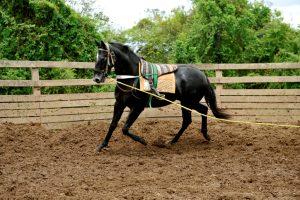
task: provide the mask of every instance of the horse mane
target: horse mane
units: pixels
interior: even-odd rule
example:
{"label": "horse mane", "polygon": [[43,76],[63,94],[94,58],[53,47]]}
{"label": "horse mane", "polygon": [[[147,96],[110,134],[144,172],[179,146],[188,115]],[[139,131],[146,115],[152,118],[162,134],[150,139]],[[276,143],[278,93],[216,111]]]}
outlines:
{"label": "horse mane", "polygon": [[131,58],[138,57],[139,57],[129,46],[121,43],[115,42],[110,42],[109,44],[118,49],[121,53],[125,54]]}

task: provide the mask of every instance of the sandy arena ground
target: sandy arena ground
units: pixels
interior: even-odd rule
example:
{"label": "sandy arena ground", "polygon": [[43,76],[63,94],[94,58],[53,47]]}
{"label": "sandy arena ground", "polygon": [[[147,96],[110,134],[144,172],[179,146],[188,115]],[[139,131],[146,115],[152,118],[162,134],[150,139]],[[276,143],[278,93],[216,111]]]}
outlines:
{"label": "sandy arena ground", "polygon": [[269,199],[292,200],[300,199],[300,131],[296,128],[283,128],[225,123],[209,122],[208,126],[212,142],[206,142],[199,131],[200,123],[194,121],[176,145],[169,146],[164,143],[172,138],[179,128],[181,122],[176,120],[163,121],[144,119],[138,119],[132,128],[132,132],[136,133],[148,140],[148,145],[144,146],[122,135],[121,126],[114,132],[109,149],[97,154],[95,150],[96,146],[105,136],[109,123],[103,122],[96,124],[85,124],[62,130],[49,131],[36,124],[19,125],[9,124],[0,124],[0,199],[147,199],[215,199],[219,200],[240,199],[252,200],[257,199]]}

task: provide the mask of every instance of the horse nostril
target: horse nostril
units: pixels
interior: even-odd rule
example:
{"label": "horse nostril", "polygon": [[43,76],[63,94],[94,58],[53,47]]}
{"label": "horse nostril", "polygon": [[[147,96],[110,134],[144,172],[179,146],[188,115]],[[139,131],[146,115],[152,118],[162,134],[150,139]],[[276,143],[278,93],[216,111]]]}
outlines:
{"label": "horse nostril", "polygon": [[100,83],[100,78],[96,77],[95,79],[94,77],[94,81],[97,83]]}

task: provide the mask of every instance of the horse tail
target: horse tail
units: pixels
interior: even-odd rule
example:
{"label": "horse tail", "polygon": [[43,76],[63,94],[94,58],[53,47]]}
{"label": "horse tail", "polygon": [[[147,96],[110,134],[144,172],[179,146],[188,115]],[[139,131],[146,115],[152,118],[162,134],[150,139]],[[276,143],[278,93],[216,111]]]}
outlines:
{"label": "horse tail", "polygon": [[210,108],[212,111],[214,116],[217,118],[227,119],[231,117],[230,116],[224,112],[219,108],[218,108],[216,99],[216,95],[214,91],[214,89],[211,85],[208,79],[207,78],[208,83],[208,87],[207,94],[205,96],[205,100],[207,104]]}

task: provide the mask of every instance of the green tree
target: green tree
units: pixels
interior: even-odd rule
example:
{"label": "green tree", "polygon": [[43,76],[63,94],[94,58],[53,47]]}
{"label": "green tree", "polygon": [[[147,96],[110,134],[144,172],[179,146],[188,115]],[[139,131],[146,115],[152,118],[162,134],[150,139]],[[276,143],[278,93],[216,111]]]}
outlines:
{"label": "green tree", "polygon": [[[294,30],[288,25],[284,23],[280,12],[276,11],[274,12],[261,1],[250,3],[246,0],[239,0],[235,1],[231,0],[194,0],[194,9],[192,13],[192,24],[189,30],[180,38],[176,42],[175,54],[176,61],[193,61],[205,63],[236,63],[271,62],[284,61],[288,58],[289,61],[299,61],[299,50],[296,41],[299,41],[299,31]],[[191,54],[184,53],[192,51]]]}
{"label": "green tree", "polygon": [[[138,22],[138,24],[127,32],[127,36],[131,43],[136,43],[139,48],[139,53],[149,60],[155,62],[194,63],[251,63],[294,62],[299,62],[299,46],[300,42],[299,31],[292,28],[284,22],[280,12],[271,10],[263,1],[250,2],[247,0],[193,0],[193,7],[191,11],[186,12],[180,9],[176,10],[169,16],[167,16],[157,10],[151,12],[150,16]],[[237,71],[233,70],[224,71],[224,76],[268,75],[299,74],[299,70],[292,70],[288,72],[283,72],[279,70],[263,70],[251,71],[241,70]],[[271,84],[253,84],[249,86],[240,84],[236,87],[248,87],[252,88],[271,87],[291,87],[286,84],[278,86]]]}
{"label": "green tree", "polygon": [[[110,30],[105,26],[108,19],[96,13],[92,16],[77,13],[62,0],[2,0],[0,6],[0,59],[19,60],[39,60],[56,61],[60,60],[71,61],[94,61],[96,52],[95,40],[100,40],[104,38]],[[92,77],[92,71],[88,71],[69,69],[43,69],[40,71],[41,79],[47,78],[52,79],[66,78],[70,79],[80,77]],[[30,74],[24,69],[16,70],[19,72],[12,72],[16,69],[1,69],[0,75],[0,79],[30,79]],[[2,88],[0,93],[14,93],[12,88]],[[55,92],[56,90],[49,89],[49,91]],[[22,92],[22,89],[17,90]]]}
{"label": "green tree", "polygon": [[193,23],[188,33],[188,45],[194,47],[198,50],[199,62],[212,63],[231,63],[236,62],[238,63],[243,62],[244,57],[243,53],[247,47],[254,40],[252,27],[255,20],[255,15],[250,12],[250,7],[247,0],[237,0],[239,1],[225,0],[216,1],[210,0],[194,0],[195,8],[195,13],[193,17]]}
{"label": "green tree", "polygon": [[160,62],[164,63],[169,62],[172,60],[173,45],[174,46],[176,40],[183,31],[188,23],[189,19],[188,13],[181,8],[178,8],[173,10],[170,16],[167,16],[165,13],[158,10],[148,10],[149,17],[141,20],[132,28],[124,32],[124,33],[127,38],[129,43],[133,44],[137,48],[139,53],[144,57],[149,60],[155,62]]}
{"label": "green tree", "polygon": [[98,31],[98,27],[96,22],[85,16],[81,16],[75,12],[61,0],[25,0],[13,1],[5,0],[0,8],[1,12],[1,28],[0,58],[3,59],[17,60],[21,59],[30,60],[49,60],[90,61],[94,59],[95,50],[94,47],[94,39],[101,39],[101,35]]}

